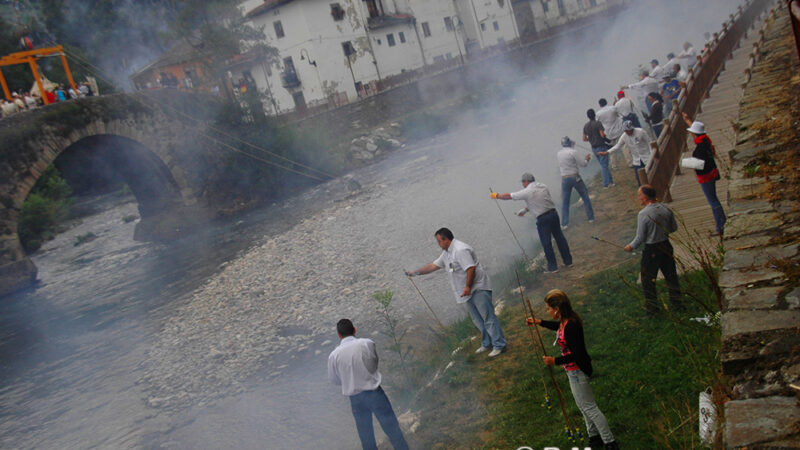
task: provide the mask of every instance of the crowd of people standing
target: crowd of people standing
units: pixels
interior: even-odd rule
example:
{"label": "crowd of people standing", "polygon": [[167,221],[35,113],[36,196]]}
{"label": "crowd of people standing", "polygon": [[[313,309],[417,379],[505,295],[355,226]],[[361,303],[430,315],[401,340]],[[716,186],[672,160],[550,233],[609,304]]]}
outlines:
{"label": "crowd of people standing", "polygon": [[[651,317],[660,314],[655,282],[660,270],[666,280],[672,312],[685,311],[670,234],[679,229],[674,214],[668,206],[658,201],[656,190],[640,180],[638,170],[646,167],[651,158],[651,143],[657,140],[688,78],[688,71],[697,62],[697,53],[688,41],[679,55],[668,54],[668,62],[663,68],[656,59],[651,61],[651,70],[641,72],[641,80],[620,90],[612,106],[604,97],[599,100],[600,110],[589,109],[586,114],[589,120],[583,128],[583,140],[588,142],[601,167],[601,180],[604,188],[615,187],[610,156],[621,149],[627,150],[626,161],[633,168],[638,185],[637,198],[642,208],[638,214],[636,235],[623,249],[629,253],[642,246],[641,277],[646,313]],[[571,193],[574,188],[582,199],[589,224],[595,221],[594,212],[588,190],[579,170],[587,166],[592,157],[575,149],[576,142],[564,136],[557,154],[562,190],[561,218],[546,185],[527,172],[521,176],[522,190],[508,193],[490,193],[493,200],[523,200],[526,206],[515,213],[521,217],[530,212],[535,216],[538,235],[546,260],[545,273],[556,273],[559,269],[552,241],[556,242],[564,267],[573,266],[573,260],[564,230],[569,227]],[[341,344],[329,357],[328,372],[332,383],[342,386],[342,394],[349,396],[363,448],[375,448],[372,415],[376,416],[395,449],[408,448],[388,399],[381,389],[374,343],[368,339],[355,339],[355,328],[345,319],[345,332],[337,325]],[[564,367],[574,399],[585,421],[590,447],[610,450],[619,448],[606,418],[596,403],[590,384],[592,366],[584,338],[584,324],[564,291],[553,288],[545,297],[546,312],[554,321],[527,318],[527,325],[544,327],[556,332],[556,342],[562,350],[559,357],[543,356],[543,363],[549,366],[560,365]],[[443,253],[435,261],[405,274],[410,278],[444,269],[449,277],[457,302],[464,305],[482,337],[477,353],[488,352],[488,358],[495,358],[506,351],[506,343],[499,321],[494,312],[491,283],[473,248],[455,237],[448,228],[440,228],[434,236]],[[717,197],[715,185],[720,176],[714,159],[716,152],[702,122],[694,121],[685,112],[680,115],[696,145],[691,156],[703,162],[695,172],[714,215],[716,229],[712,236],[721,236],[724,231],[725,213]],[[639,118],[639,114],[648,125],[646,130]],[[637,104],[647,107],[638,111]]]}
{"label": "crowd of people standing", "polygon": [[[20,94],[17,92],[13,92],[10,100],[6,99],[0,99],[0,110],[2,113],[2,117],[7,117],[22,111],[32,110],[45,105],[45,100],[36,92],[27,91]],[[47,100],[47,104],[57,103],[88,96],[93,96],[94,93],[89,83],[80,83],[74,87],[63,85],[58,85],[51,89],[45,90],[44,94]]]}

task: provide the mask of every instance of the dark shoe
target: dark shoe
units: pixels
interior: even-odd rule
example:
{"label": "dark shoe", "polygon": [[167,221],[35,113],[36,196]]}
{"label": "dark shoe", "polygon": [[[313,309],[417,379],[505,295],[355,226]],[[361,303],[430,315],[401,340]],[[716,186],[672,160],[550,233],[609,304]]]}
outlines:
{"label": "dark shoe", "polygon": [[619,447],[615,440],[611,442],[605,444],[605,450],[619,450]]}
{"label": "dark shoe", "polygon": [[604,449],[604,444],[600,435],[593,435],[595,436],[590,436],[589,439],[588,443],[592,450],[600,450]]}

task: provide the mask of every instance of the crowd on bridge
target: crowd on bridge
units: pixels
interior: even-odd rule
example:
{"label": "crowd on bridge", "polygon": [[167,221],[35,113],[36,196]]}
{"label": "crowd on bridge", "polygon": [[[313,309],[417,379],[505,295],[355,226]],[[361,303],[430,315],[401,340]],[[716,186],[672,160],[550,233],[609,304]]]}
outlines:
{"label": "crowd on bridge", "polygon": [[[17,92],[11,92],[11,99],[0,99],[0,109],[3,118],[13,115],[20,112],[32,110],[45,105],[45,99],[40,95],[38,90],[33,91],[26,91],[21,94]],[[74,88],[63,84],[54,86],[50,89],[45,90],[44,94],[47,100],[47,104],[67,101],[83,97],[95,95],[89,82],[77,84]]]}
{"label": "crowd on bridge", "polygon": [[[545,258],[544,274],[557,273],[559,268],[552,241],[556,244],[565,268],[574,264],[565,230],[569,227],[572,190],[576,190],[583,202],[588,222],[593,224],[595,217],[588,189],[579,172],[591,161],[590,150],[600,162],[603,188],[615,187],[610,156],[624,148],[626,164],[634,169],[638,186],[637,201],[642,207],[637,216],[637,230],[629,244],[617,246],[629,253],[642,246],[641,279],[647,317],[658,317],[662,308],[657,300],[656,279],[660,270],[666,280],[672,313],[679,314],[686,309],[679,282],[670,234],[678,230],[678,224],[671,209],[657,199],[657,192],[652,186],[642,183],[638,173],[651,161],[652,141],[657,141],[673,108],[690,79],[690,71],[705,54],[699,56],[688,41],[679,54],[669,53],[663,67],[656,58],[651,61],[651,69],[640,72],[640,80],[622,87],[612,105],[604,97],[599,100],[599,110],[589,109],[581,137],[592,146],[585,153],[576,149],[576,143],[569,136],[562,138],[557,157],[561,180],[562,203],[560,216],[547,186],[526,171],[521,177],[522,190],[508,193],[491,193],[491,199],[524,201],[526,206],[515,213],[521,217],[529,213],[536,218],[536,227]],[[371,417],[375,415],[395,449],[408,448],[388,398],[382,389],[376,347],[372,340],[355,337],[355,326],[347,319],[343,319],[336,325],[341,344],[328,357],[328,374],[332,383],[341,386],[342,395],[349,397],[359,437],[364,449],[376,449]],[[585,421],[591,448],[619,449],[606,418],[596,403],[589,383],[593,366],[584,341],[584,324],[563,289],[551,289],[545,298],[546,313],[554,320],[548,321],[529,316],[527,326],[540,326],[556,332],[556,342],[562,350],[559,357],[543,356],[543,363],[548,366],[561,365],[565,368],[574,399]],[[492,301],[492,283],[472,246],[457,239],[449,228],[441,228],[433,235],[442,253],[436,260],[406,274],[409,279],[444,269],[448,275],[456,301],[464,306],[481,336],[481,346],[474,352],[485,353],[492,359],[506,352],[507,344]],[[715,161],[715,149],[702,123],[682,112],[675,115],[685,122],[696,146],[691,156],[700,163],[695,167],[697,178],[710,205],[716,222],[715,236],[721,236],[724,230],[725,214],[716,195],[715,183],[719,176]]]}

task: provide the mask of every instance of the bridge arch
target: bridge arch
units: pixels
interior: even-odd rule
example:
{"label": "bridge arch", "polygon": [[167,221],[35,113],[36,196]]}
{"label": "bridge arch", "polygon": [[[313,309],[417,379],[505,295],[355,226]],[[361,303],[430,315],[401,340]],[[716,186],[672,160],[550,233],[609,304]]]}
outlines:
{"label": "bridge arch", "polygon": [[36,182],[48,166],[66,151],[87,145],[105,146],[103,157],[112,159],[139,202],[141,224],[165,211],[196,203],[201,194],[197,178],[201,173],[202,157],[196,153],[197,122],[189,124],[180,111],[197,111],[199,102],[188,94],[161,92],[172,105],[166,111],[145,94],[122,94],[99,97],[89,97],[47,106],[0,120],[0,296],[30,285],[35,280],[37,269],[24,252],[17,233],[21,207]]}

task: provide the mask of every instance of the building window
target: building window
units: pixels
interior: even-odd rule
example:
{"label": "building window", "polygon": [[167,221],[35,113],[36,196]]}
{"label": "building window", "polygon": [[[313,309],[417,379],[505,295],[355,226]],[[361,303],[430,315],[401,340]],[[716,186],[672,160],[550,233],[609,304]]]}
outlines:
{"label": "building window", "polygon": [[273,24],[276,36],[279,39],[284,37],[285,35],[284,29],[283,29],[281,21],[279,21],[281,20],[273,22]]}
{"label": "building window", "polygon": [[283,59],[284,65],[285,70],[288,72],[292,72],[292,73],[296,72],[292,57],[287,57]]}
{"label": "building window", "polygon": [[386,35],[387,43],[389,47],[392,47],[396,45],[395,39],[393,34],[391,33]]}
{"label": "building window", "polygon": [[343,51],[344,51],[344,55],[349,58],[352,55],[356,53],[354,48],[351,42],[347,41],[342,43]]}
{"label": "building window", "polygon": [[424,38],[425,37],[429,37],[431,36],[431,32],[430,27],[428,22],[424,22],[421,24],[423,31]]}
{"label": "building window", "polygon": [[443,55],[438,55],[440,56],[435,56],[433,59],[434,63],[439,63],[445,61],[445,59]]}
{"label": "building window", "polygon": [[401,43],[405,43],[406,42],[406,38],[405,37],[404,32],[398,32],[398,36]]}
{"label": "building window", "polygon": [[499,31],[500,27],[499,29],[499,23],[496,21],[494,21],[493,24],[493,28],[495,31]]}
{"label": "building window", "polygon": [[367,4],[368,11],[371,18],[378,17],[382,14],[382,12],[379,8],[379,6],[377,2],[376,4],[376,0],[365,0]]}
{"label": "building window", "polygon": [[480,25],[481,31],[486,31],[486,26],[485,22],[481,22]]}
{"label": "building window", "polygon": [[341,7],[339,3],[332,3],[334,4],[330,4],[331,10],[331,14],[335,22],[336,21],[340,21],[344,19],[345,15],[345,10]]}
{"label": "building window", "polygon": [[454,31],[454,26],[453,21],[451,17],[445,17],[444,19],[444,23],[447,31]]}
{"label": "building window", "polygon": [[498,6],[501,8],[505,7],[504,6],[505,1],[503,0],[497,0]]}

